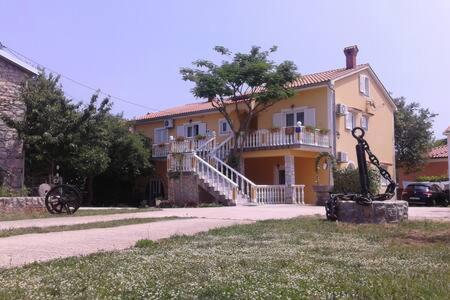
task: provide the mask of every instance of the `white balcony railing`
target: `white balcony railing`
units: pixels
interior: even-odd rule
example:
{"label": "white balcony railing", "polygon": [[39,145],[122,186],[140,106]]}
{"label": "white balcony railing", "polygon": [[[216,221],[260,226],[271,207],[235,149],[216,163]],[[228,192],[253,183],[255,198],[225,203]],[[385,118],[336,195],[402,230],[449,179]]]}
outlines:
{"label": "white balcony railing", "polygon": [[297,145],[306,145],[324,147],[330,147],[330,136],[328,131],[303,127],[283,127],[269,130],[267,129],[262,129],[249,133],[246,137],[244,143],[244,148],[274,147]]}
{"label": "white balcony railing", "polygon": [[[330,136],[329,132],[322,130],[303,127],[283,127],[274,129],[260,129],[248,134],[243,142],[244,149],[251,149],[269,147],[297,146],[304,145],[320,147],[330,147]],[[200,148],[206,150],[210,150],[214,149],[215,145],[210,137],[201,139],[193,138],[180,138],[164,144],[153,145],[152,157],[166,157],[168,153],[182,153],[194,151]],[[231,135],[227,140],[227,146],[231,147],[235,143]],[[231,149],[219,149],[222,151]],[[221,157],[220,153],[217,154]]]}

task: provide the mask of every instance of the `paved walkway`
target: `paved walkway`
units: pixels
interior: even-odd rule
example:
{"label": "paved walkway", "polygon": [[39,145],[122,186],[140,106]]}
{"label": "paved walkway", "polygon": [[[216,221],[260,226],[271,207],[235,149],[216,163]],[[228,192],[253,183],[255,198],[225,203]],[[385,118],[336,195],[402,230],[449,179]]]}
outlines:
{"label": "paved walkway", "polygon": [[[56,218],[24,220],[0,222],[0,230],[11,228],[40,227],[77,224],[104,221],[133,218],[154,218],[174,216],[183,217],[192,217],[192,219],[171,220],[109,228],[81,230],[40,234],[31,234],[0,238],[0,267],[9,267],[22,265],[35,261],[44,261],[62,257],[85,255],[101,251],[109,251],[130,248],[139,239],[149,239],[156,240],[169,237],[176,234],[193,234],[214,228],[228,226],[236,224],[246,224],[265,219],[283,219],[301,216],[315,216],[324,217],[324,208],[311,206],[276,205],[268,206],[248,207],[183,208],[177,209],[166,209],[159,211],[129,213],[125,214],[77,217],[75,216]],[[446,221],[450,221],[450,208],[411,207],[409,211],[410,219],[428,219]]]}

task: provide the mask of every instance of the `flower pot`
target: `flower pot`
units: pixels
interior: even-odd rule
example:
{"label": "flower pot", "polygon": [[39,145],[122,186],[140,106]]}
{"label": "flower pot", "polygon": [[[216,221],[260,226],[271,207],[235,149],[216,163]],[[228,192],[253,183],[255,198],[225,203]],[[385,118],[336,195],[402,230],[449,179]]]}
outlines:
{"label": "flower pot", "polygon": [[320,206],[324,206],[326,202],[330,197],[330,193],[332,192],[333,188],[333,186],[331,185],[313,185],[313,190],[316,194],[316,198],[315,205]]}

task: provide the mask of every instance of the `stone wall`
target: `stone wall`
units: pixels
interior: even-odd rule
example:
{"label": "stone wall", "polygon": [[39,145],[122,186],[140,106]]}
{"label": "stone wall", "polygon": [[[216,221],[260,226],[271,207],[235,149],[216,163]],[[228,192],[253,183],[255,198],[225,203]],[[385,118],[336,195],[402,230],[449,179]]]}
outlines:
{"label": "stone wall", "polygon": [[[16,130],[7,127],[1,119],[0,122],[0,167],[9,172],[3,175],[3,182],[13,188],[19,188],[23,185],[24,171],[24,155],[22,142],[18,139]],[[18,99],[21,84],[27,79],[27,74],[18,67],[12,64],[0,57],[0,113],[18,119],[23,117],[25,110],[25,104]]]}
{"label": "stone wall", "polygon": [[45,201],[43,197],[0,197],[0,213],[24,212],[45,211]]}
{"label": "stone wall", "polygon": [[377,224],[388,223],[398,223],[402,221],[406,221],[408,218],[408,202],[404,201],[391,200],[383,201],[373,201],[371,205],[365,206],[358,204],[354,201],[347,201],[337,200],[336,215],[339,221],[353,223],[373,223]]}
{"label": "stone wall", "polygon": [[199,204],[199,185],[196,176],[191,172],[181,172],[175,176],[169,177],[168,182],[168,200],[174,203],[178,206],[184,206],[190,204]]}

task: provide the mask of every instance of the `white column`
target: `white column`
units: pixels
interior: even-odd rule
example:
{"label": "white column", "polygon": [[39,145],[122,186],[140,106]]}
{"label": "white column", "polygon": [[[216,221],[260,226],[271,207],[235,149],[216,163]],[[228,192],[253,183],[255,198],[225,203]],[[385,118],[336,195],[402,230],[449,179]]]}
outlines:
{"label": "white column", "polygon": [[286,155],[285,157],[284,155],[285,171],[285,177],[286,193],[285,195],[286,199],[286,203],[294,203],[294,194],[293,187],[291,186],[295,185],[295,157],[291,155]]}

